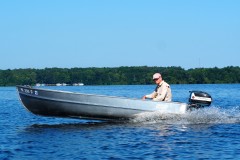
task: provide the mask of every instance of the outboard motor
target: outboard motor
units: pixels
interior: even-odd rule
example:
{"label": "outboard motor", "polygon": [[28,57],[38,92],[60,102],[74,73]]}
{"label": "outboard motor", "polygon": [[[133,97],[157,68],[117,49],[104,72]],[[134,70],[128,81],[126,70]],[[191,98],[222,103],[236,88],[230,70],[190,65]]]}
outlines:
{"label": "outboard motor", "polygon": [[189,103],[189,107],[190,109],[195,108],[197,109],[200,108],[206,107],[211,105],[212,99],[211,95],[205,92],[201,91],[188,91],[190,92]]}

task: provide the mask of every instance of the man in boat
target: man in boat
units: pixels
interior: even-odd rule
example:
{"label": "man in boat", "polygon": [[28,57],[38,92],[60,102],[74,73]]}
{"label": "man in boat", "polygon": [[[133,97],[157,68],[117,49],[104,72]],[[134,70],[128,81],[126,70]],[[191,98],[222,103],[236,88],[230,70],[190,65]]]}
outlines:
{"label": "man in boat", "polygon": [[157,85],[153,93],[146,95],[145,94],[142,98],[144,101],[147,98],[152,99],[154,101],[165,101],[170,102],[172,98],[171,90],[170,85],[163,80],[161,74],[159,73],[155,73],[153,76],[153,80]]}

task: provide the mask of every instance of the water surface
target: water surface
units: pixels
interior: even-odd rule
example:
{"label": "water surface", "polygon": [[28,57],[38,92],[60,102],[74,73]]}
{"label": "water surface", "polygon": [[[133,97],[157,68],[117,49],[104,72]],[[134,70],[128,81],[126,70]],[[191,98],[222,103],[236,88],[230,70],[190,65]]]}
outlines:
{"label": "water surface", "polygon": [[[117,123],[86,120],[56,118],[42,117],[33,115],[24,108],[19,100],[15,87],[0,87],[0,159],[38,159],[41,157],[44,159],[143,159],[240,159],[240,145],[240,84],[213,84],[211,85],[172,85],[173,99],[175,101],[187,102],[190,90],[202,90],[211,94],[213,98],[212,106],[198,111],[193,111],[181,116],[161,114],[158,113],[144,114],[129,122]],[[136,85],[131,86],[127,85],[121,86],[105,86],[49,87],[47,88],[69,91],[96,94],[119,96],[134,98],[141,98],[144,94],[149,93],[154,89],[153,85]]]}

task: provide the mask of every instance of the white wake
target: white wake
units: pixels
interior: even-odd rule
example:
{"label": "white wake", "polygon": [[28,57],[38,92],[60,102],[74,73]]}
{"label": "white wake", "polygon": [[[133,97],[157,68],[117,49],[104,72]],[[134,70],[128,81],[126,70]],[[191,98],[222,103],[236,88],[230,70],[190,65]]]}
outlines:
{"label": "white wake", "polygon": [[214,107],[205,108],[187,112],[188,113],[180,115],[172,114],[165,114],[157,112],[146,113],[138,115],[136,118],[132,119],[132,121],[130,122],[137,123],[153,123],[174,124],[206,124],[235,123],[240,123],[240,106],[238,106],[230,108],[224,108],[216,107],[212,106]]}

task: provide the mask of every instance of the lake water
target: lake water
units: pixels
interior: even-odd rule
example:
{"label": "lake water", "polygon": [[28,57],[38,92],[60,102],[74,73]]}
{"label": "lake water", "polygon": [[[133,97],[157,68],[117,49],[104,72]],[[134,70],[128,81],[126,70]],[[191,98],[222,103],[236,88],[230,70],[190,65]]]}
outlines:
{"label": "lake water", "polygon": [[[214,98],[211,107],[191,112],[181,116],[171,115],[162,115],[158,113],[147,114],[125,123],[117,123],[86,120],[55,118],[42,117],[34,115],[27,111],[22,105],[19,100],[15,87],[0,87],[0,159],[32,159],[30,160],[46,159],[115,159],[119,160],[124,159],[220,159],[240,159],[240,84],[214,84],[210,85],[172,85],[173,101],[187,102],[190,90],[200,90],[208,92]],[[47,87],[47,88],[77,92],[119,96],[135,98],[141,98],[144,94],[152,92],[155,86],[151,85],[122,85],[118,86],[89,86]]]}

